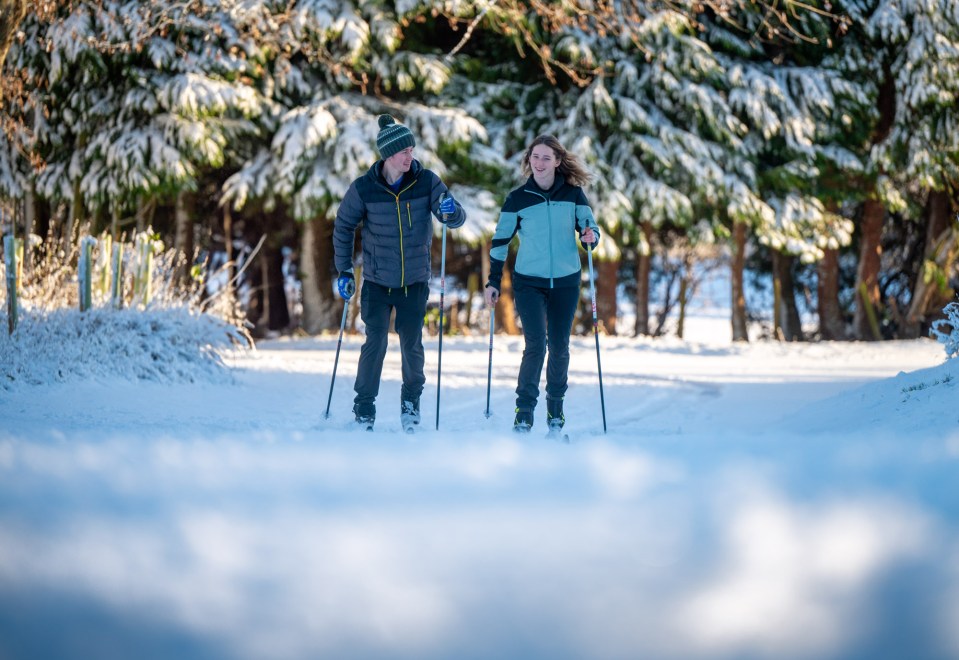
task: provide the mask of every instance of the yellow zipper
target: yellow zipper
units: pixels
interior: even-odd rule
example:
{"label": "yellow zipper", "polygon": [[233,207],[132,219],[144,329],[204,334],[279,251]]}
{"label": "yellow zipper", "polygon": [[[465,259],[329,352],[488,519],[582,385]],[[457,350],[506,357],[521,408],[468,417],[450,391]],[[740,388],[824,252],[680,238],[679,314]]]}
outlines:
{"label": "yellow zipper", "polygon": [[397,211],[399,234],[399,239],[401,258],[401,287],[405,285],[405,259],[403,241],[403,232],[399,199],[399,195],[397,193],[396,198],[397,202],[396,207]]}
{"label": "yellow zipper", "polygon": [[[410,189],[416,182],[415,178],[408,186],[397,193],[389,192],[395,196],[398,221],[400,243],[401,263],[401,287],[405,287],[405,255],[403,243],[403,236],[402,219],[400,201],[400,195]],[[412,226],[410,203],[407,201],[407,207],[408,223],[411,230]]]}

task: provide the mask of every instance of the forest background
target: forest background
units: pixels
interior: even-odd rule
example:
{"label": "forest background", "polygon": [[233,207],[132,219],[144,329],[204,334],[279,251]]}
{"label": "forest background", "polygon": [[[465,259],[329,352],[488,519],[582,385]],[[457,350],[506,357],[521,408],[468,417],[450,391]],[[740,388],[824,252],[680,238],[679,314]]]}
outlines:
{"label": "forest background", "polygon": [[[417,139],[416,157],[443,177],[470,216],[465,228],[450,232],[446,263],[452,332],[482,331],[478,302],[488,266],[488,244],[504,195],[521,181],[518,158],[534,135],[553,132],[596,175],[587,192],[605,236],[596,255],[597,312],[603,331],[616,334],[662,335],[667,315],[678,310],[679,326],[702,272],[717,266],[729,269],[732,338],[747,341],[750,321],[763,320],[769,334],[783,340],[923,337],[955,295],[959,166],[959,4],[958,0],[740,1],[697,2],[458,0],[141,0],[0,0],[3,125],[0,147],[0,233],[23,240],[23,280],[46,278],[33,304],[76,304],[76,265],[84,236],[96,236],[101,268],[109,261],[109,247],[145,237],[182,291],[225,290],[256,337],[299,330],[313,335],[339,327],[343,306],[334,293],[331,234],[336,207],[350,182],[375,162],[376,115],[389,112],[410,127]],[[496,320],[504,332],[517,333],[507,279]],[[578,329],[588,333],[586,299]],[[751,282],[770,294],[753,296]]]}

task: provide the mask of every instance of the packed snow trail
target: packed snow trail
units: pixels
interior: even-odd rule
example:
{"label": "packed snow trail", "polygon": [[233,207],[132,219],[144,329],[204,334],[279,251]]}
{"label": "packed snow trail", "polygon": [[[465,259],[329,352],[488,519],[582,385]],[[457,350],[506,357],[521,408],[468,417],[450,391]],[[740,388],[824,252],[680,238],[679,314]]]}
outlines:
{"label": "packed snow trail", "polygon": [[[233,382],[158,383],[103,379],[13,388],[0,397],[0,656],[13,658],[110,657],[254,658],[529,658],[956,657],[959,643],[953,624],[959,614],[959,495],[954,485],[959,439],[954,403],[959,375],[934,342],[721,345],[716,343],[603,338],[603,371],[609,432],[603,435],[592,338],[575,338],[565,408],[570,445],[546,438],[545,409],[540,405],[532,433],[519,437],[510,430],[522,339],[498,335],[493,355],[491,417],[485,418],[488,342],[483,338],[445,339],[441,430],[427,410],[415,435],[401,432],[398,349],[390,345],[374,432],[353,429],[351,391],[361,337],[344,339],[329,420],[324,418],[337,337],[262,343],[257,352],[230,359]],[[434,367],[436,342],[427,341],[427,376]],[[428,382],[422,401],[436,400]]]}

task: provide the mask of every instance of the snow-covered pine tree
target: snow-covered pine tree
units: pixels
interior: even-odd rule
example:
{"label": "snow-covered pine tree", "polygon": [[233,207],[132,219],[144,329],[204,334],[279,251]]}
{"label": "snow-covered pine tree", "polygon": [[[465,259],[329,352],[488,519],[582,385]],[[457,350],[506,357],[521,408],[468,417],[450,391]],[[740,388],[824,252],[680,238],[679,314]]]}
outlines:
{"label": "snow-covered pine tree", "polygon": [[[43,158],[45,167],[36,178],[37,191],[52,204],[70,204],[69,223],[100,215],[100,210],[129,209],[156,199],[173,199],[181,190],[196,190],[201,172],[224,166],[231,146],[255,127],[248,119],[264,111],[257,91],[243,83],[250,67],[242,44],[229,25],[229,13],[205,5],[152,0],[148,3],[76,2],[46,23],[30,18],[22,25],[28,37],[12,51],[9,65],[26,73],[34,89],[28,106],[23,109],[25,123],[33,130],[34,150]],[[73,226],[69,224],[65,232],[68,238]]]}
{"label": "snow-covered pine tree", "polygon": [[[869,140],[862,148],[864,167],[860,252],[854,332],[859,339],[881,339],[880,327],[869,320],[886,310],[886,322],[894,322],[883,302],[892,295],[908,308],[901,329],[908,337],[917,335],[927,315],[941,307],[941,294],[948,300],[948,291],[937,291],[956,260],[956,232],[951,220],[959,169],[956,97],[959,92],[959,11],[954,0],[892,2],[885,0],[850,0],[837,5],[837,10],[849,16],[849,30],[839,43],[843,55],[836,63],[843,75],[867,91],[873,108],[868,118]],[[881,292],[880,272],[890,266],[882,256],[883,227],[892,212],[907,221],[922,221],[925,241],[921,272],[913,273],[913,290]]]}
{"label": "snow-covered pine tree", "polygon": [[702,41],[689,16],[669,9],[643,14],[642,21],[616,41],[612,58],[616,65],[605,83],[609,88],[609,101],[613,109],[604,142],[606,198],[623,205],[626,235],[636,250],[636,334],[648,334],[655,331],[649,326],[650,262],[653,257],[652,238],[663,229],[680,233],[691,249],[713,242],[722,229],[728,189],[736,182],[746,191],[751,173],[748,163],[736,158],[736,149],[745,133],[745,125],[735,117],[728,102],[724,71],[709,47]]}
{"label": "snow-covered pine tree", "polygon": [[[742,106],[754,107],[767,101],[740,80],[731,80],[728,67],[737,64],[727,56],[721,60],[701,38],[698,18],[671,8],[652,8],[646,4],[610,3],[609,11],[575,2],[554,3],[548,7],[537,4],[522,9],[509,1],[490,10],[493,29],[512,37],[541,61],[547,80],[528,77],[524,89],[534,89],[535,102],[522,107],[523,93],[515,93],[513,134],[552,132],[587,160],[599,176],[590,188],[596,210],[612,240],[601,244],[610,267],[602,279],[611,286],[599,298],[615,301],[616,275],[622,239],[638,247],[637,332],[648,332],[648,244],[655,228],[673,226],[697,240],[710,242],[726,234],[726,222],[740,228],[761,226],[775,216],[775,210],[763,199],[757,180],[757,140],[749,141],[749,129],[759,130],[763,120],[773,116],[780,127],[792,128],[796,110],[784,107],[752,119]],[[615,306],[605,317],[608,327],[614,327]],[[766,26],[767,17],[756,11],[757,27]],[[753,55],[760,59],[764,52],[753,48]],[[745,338],[745,321],[738,338]]]}
{"label": "snow-covered pine tree", "polygon": [[[471,192],[481,200],[469,210],[479,219],[483,242],[484,278],[488,264],[488,239],[492,234],[500,205],[509,190],[522,182],[520,159],[530,141],[542,133],[554,134],[595,172],[595,154],[590,144],[591,126],[584,125],[573,131],[567,127],[567,105],[580,97],[579,84],[585,84],[597,68],[591,54],[600,37],[590,29],[574,26],[567,13],[575,3],[566,1],[551,8],[539,3],[453,3],[460,5],[474,4],[476,13],[455,14],[447,3],[440,3],[453,23],[459,18],[467,25],[453,50],[457,53],[453,78],[444,99],[463,106],[472,115],[482,116],[489,146],[474,147],[472,155],[474,162],[467,167],[474,182]],[[510,274],[506,271],[496,320],[510,334],[519,331],[513,320]],[[595,211],[597,206],[596,188],[591,185],[587,191]],[[604,316],[610,330],[616,326],[614,311]],[[594,10],[582,19],[589,24],[598,16]],[[609,281],[615,286],[615,274]]]}
{"label": "snow-covered pine tree", "polygon": [[[259,7],[261,12],[244,15],[243,21],[257,27],[272,56],[263,63],[263,89],[275,104],[274,120],[263,125],[256,151],[224,185],[224,202],[241,211],[251,202],[267,210],[281,204],[304,226],[301,235],[301,269],[304,274],[304,328],[311,333],[335,327],[341,302],[332,295],[329,236],[336,207],[351,182],[375,162],[376,116],[391,113],[410,127],[417,139],[416,158],[445,177],[445,151],[461,149],[467,152],[488,137],[481,122],[461,109],[431,103],[450,81],[450,65],[438,51],[406,34],[414,23],[429,16],[432,2],[399,2],[394,9],[376,1],[340,2],[312,0]],[[454,190],[463,201],[468,198]]]}
{"label": "snow-covered pine tree", "polygon": [[[744,157],[754,164],[757,173],[754,191],[763,200],[753,228],[759,241],[772,251],[774,288],[774,322],[776,334],[792,340],[803,337],[791,284],[793,258],[809,263],[824,259],[827,250],[835,250],[850,243],[852,224],[828,209],[821,199],[844,194],[829,187],[836,185],[824,175],[824,169],[861,169],[861,165],[844,143],[847,130],[843,120],[856,110],[846,106],[861,106],[863,95],[834,71],[820,65],[830,52],[831,36],[837,25],[834,15],[809,11],[794,16],[788,32],[781,24],[779,35],[767,16],[745,9],[737,12],[733,21],[703,15],[705,37],[718,52],[731,84],[730,101],[750,131],[740,147]],[[738,323],[734,318],[734,330],[740,339],[745,332],[742,310],[736,310],[740,315]],[[736,253],[741,255],[743,232],[737,232]],[[742,291],[734,291],[734,300],[743,298]],[[741,277],[734,273],[734,282],[742,283]],[[741,256],[733,261],[742,265]],[[764,35],[764,21],[769,29]]]}
{"label": "snow-covered pine tree", "polygon": [[[172,199],[193,187],[216,185],[234,171],[225,193],[249,228],[267,215],[286,232],[290,215],[306,220],[301,253],[314,255],[310,275],[322,301],[306,307],[334,309],[327,263],[317,249],[342,190],[374,159],[375,114],[391,111],[417,131],[421,158],[452,181],[483,236],[515,174],[515,157],[536,133],[551,131],[582,156],[598,176],[588,192],[607,232],[611,271],[623,242],[630,249],[643,242],[642,220],[672,226],[710,240],[731,231],[744,247],[747,230],[808,260],[830,255],[847,240],[849,228],[834,217],[843,203],[856,202],[856,186],[908,211],[943,207],[928,190],[954,182],[954,90],[944,67],[953,66],[954,21],[933,35],[926,17],[956,14],[950,2],[926,6],[861,1],[844,37],[827,16],[821,26],[772,5],[709,2],[692,10],[682,5],[653,8],[643,3],[410,0],[394,3],[307,0],[266,4],[225,0],[150,0],[146,2],[74,2],[75,12],[24,26],[28,37],[14,50],[42,100],[47,93],[50,116],[15,108],[35,134],[35,149],[50,165],[36,184],[53,203],[73,203],[75,218],[121,199],[129,209],[151,196]],[[908,113],[883,115],[883,64],[900,79]],[[783,47],[776,29],[833,37],[836,48],[823,54],[824,38],[807,47]],[[30,172],[7,156],[2,185],[22,193],[13,171]],[[902,124],[901,139],[867,140]],[[882,57],[869,57],[877,41],[889,45]],[[857,184],[831,191],[823,181]],[[67,85],[95,79],[107,85]],[[758,34],[773,44],[750,42]]]}
{"label": "snow-covered pine tree", "polygon": [[[490,8],[490,41],[514,40],[524,60],[493,63],[494,70],[504,82],[495,91],[499,100],[492,104],[492,142],[515,160],[534,136],[551,132],[586,162],[596,176],[587,191],[606,236],[598,252],[598,309],[607,330],[616,332],[616,292],[623,240],[643,243],[639,251],[648,254],[640,226],[645,219],[647,228],[671,223],[684,228],[692,226],[697,201],[706,200],[721,178],[722,140],[730,140],[736,128],[726,129],[722,119],[697,107],[702,100],[722,106],[721,77],[684,16],[672,10],[653,12],[640,5],[641,13],[617,14],[571,2],[523,7],[510,2]],[[648,301],[643,296],[638,315],[646,313]]]}
{"label": "snow-covered pine tree", "polygon": [[904,317],[900,322],[899,335],[908,337],[925,336],[932,318],[941,317],[941,308],[955,296],[949,285],[959,253],[959,228],[953,218],[959,206],[956,201],[956,191],[959,187],[959,4],[954,0],[938,0],[934,2],[903,3],[899,6],[908,27],[908,41],[898,48],[891,67],[894,76],[897,100],[894,121],[888,137],[877,146],[873,156],[891,173],[891,178],[910,196],[909,218],[919,223],[925,235],[921,265],[913,275],[911,291],[898,297],[905,309]]}
{"label": "snow-covered pine tree", "polygon": [[[605,220],[607,233],[617,239],[621,231],[640,245],[639,253],[648,253],[647,241],[653,227],[671,222],[700,240],[712,241],[727,221],[739,229],[761,225],[776,213],[762,198],[757,186],[755,153],[744,147],[748,121],[741,120],[727,100],[736,83],[728,79],[728,58],[720,62],[699,36],[702,15],[730,18],[730,12],[751,12],[755,30],[785,26],[784,16],[800,16],[806,9],[788,3],[796,11],[784,12],[763,4],[704,3],[697,14],[679,6],[661,7],[644,3],[616,2],[601,5],[572,1],[548,4],[507,2],[497,3],[489,11],[493,31],[514,39],[518,49],[539,58],[547,79],[537,85],[536,104],[514,121],[514,125],[535,126],[532,132],[553,132],[587,158],[600,176],[593,185],[599,215]],[[643,262],[640,258],[636,332],[647,331]],[[603,242],[616,260],[620,240]],[[742,307],[742,330],[736,338],[745,338],[745,311]],[[798,34],[807,26],[788,26]],[[615,284],[608,296],[615,299]]]}
{"label": "snow-covered pine tree", "polygon": [[[721,66],[728,89],[728,98],[737,118],[747,129],[735,151],[735,160],[743,164],[733,170],[741,177],[729,179],[727,206],[733,239],[733,337],[738,340],[747,339],[742,270],[745,260],[746,242],[751,229],[763,243],[785,256],[774,260],[786,269],[793,254],[808,262],[816,260],[850,241],[850,225],[828,210],[821,200],[830,198],[823,167],[862,169],[854,155],[846,147],[842,138],[848,128],[839,119],[848,119],[850,110],[844,106],[860,103],[863,95],[833,72],[818,65],[829,52],[830,36],[838,27],[836,16],[812,5],[800,11],[783,13],[745,4],[729,6],[726,12],[704,11],[695,15],[697,26]],[[792,302],[787,306],[795,330],[787,334],[798,334],[798,315]],[[783,318],[777,304],[775,318]]]}

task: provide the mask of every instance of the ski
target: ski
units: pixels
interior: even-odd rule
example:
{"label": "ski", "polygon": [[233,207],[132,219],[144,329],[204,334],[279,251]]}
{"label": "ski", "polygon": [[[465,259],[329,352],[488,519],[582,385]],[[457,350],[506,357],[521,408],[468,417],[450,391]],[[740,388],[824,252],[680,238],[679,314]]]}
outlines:
{"label": "ski", "polygon": [[418,415],[406,414],[405,413],[401,415],[401,424],[405,433],[410,434],[414,434],[419,423]]}
{"label": "ski", "polygon": [[547,431],[546,438],[553,440],[558,441],[569,444],[570,442],[570,436],[562,430],[562,427],[557,427],[555,428],[551,428]]}

